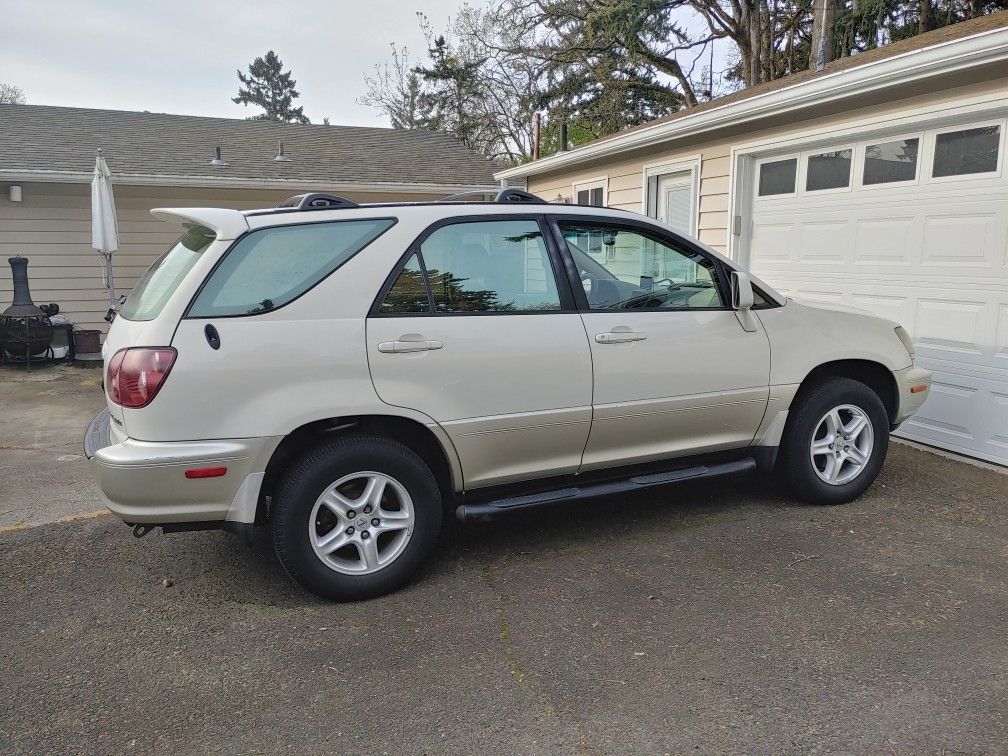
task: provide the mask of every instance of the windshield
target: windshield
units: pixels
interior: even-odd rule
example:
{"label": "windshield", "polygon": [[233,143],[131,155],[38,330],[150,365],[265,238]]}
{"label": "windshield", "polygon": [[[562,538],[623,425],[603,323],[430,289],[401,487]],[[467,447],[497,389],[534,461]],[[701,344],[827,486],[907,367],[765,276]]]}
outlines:
{"label": "windshield", "polygon": [[203,252],[216,238],[214,232],[204,227],[187,223],[185,233],[175,244],[157,260],[138,282],[127,297],[119,311],[119,316],[131,321],[144,321],[151,320],[158,316],[187,273],[191,270]]}

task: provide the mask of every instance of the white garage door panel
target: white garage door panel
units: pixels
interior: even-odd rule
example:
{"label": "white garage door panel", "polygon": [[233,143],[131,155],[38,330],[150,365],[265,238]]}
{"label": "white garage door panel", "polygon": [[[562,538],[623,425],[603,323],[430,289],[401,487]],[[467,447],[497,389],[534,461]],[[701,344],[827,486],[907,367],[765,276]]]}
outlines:
{"label": "white garage door panel", "polygon": [[[901,323],[915,340],[918,363],[934,371],[934,385],[922,410],[898,430],[899,435],[1008,466],[1008,179],[1003,157],[998,174],[936,180],[929,178],[931,149],[922,146],[918,180],[900,185],[861,187],[859,180],[864,141],[855,149],[852,189],[818,193],[804,191],[803,165],[808,153],[798,154],[797,192],[789,196],[754,198],[749,251],[752,270],[786,295],[801,300],[853,306]],[[926,132],[922,144],[927,145],[931,132]]]}
{"label": "white garage door panel", "polygon": [[975,378],[933,367],[934,379],[929,397],[921,411],[901,427],[899,434],[957,452],[998,462],[1008,459],[1008,397],[1003,382]]}

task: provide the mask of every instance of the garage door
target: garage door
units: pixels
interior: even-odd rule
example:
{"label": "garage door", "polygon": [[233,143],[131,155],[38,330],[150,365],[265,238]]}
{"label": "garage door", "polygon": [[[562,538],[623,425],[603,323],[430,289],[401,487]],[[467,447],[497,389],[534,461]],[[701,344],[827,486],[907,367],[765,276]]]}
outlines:
{"label": "garage door", "polygon": [[814,149],[764,157],[755,162],[750,260],[753,271],[794,299],[849,305],[898,321],[913,335],[919,363],[935,372],[933,389],[921,412],[901,428],[898,435],[1008,466],[1008,181],[1004,159],[1006,122],[1003,117],[976,123],[950,125],[835,144],[821,144]]}

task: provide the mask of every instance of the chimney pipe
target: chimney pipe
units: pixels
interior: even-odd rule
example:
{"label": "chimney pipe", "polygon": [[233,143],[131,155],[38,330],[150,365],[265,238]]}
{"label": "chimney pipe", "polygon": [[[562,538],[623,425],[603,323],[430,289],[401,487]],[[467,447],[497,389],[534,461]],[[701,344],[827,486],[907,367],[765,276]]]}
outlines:
{"label": "chimney pipe", "polygon": [[560,151],[568,151],[568,128],[566,120],[563,120],[560,125]]}
{"label": "chimney pipe", "polygon": [[230,165],[222,158],[221,146],[216,147],[215,157],[210,161],[210,165],[214,167],[227,167]]}

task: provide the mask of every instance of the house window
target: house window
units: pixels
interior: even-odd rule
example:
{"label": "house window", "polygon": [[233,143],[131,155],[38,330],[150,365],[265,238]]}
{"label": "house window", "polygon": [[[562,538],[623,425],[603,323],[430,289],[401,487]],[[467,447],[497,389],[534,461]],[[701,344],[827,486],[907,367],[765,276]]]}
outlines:
{"label": "house window", "polygon": [[863,174],[863,185],[871,185],[907,181],[913,181],[916,177],[916,171],[919,149],[919,138],[913,138],[874,144],[870,144],[866,146]]}
{"label": "house window", "polygon": [[849,185],[852,153],[852,149],[845,149],[836,151],[810,155],[808,159],[806,182],[806,191],[813,191],[829,189],[844,188]]}
{"label": "house window", "polygon": [[601,182],[597,184],[585,184],[575,185],[575,200],[578,205],[601,207],[605,207],[604,186]]}
{"label": "house window", "polygon": [[996,172],[998,165],[1000,134],[1000,126],[996,125],[985,126],[936,134],[934,159],[932,177],[941,177]]}
{"label": "house window", "polygon": [[758,187],[759,196],[767,196],[787,194],[793,194],[795,190],[797,163],[797,158],[789,158],[782,160],[765,162],[760,165]]}

